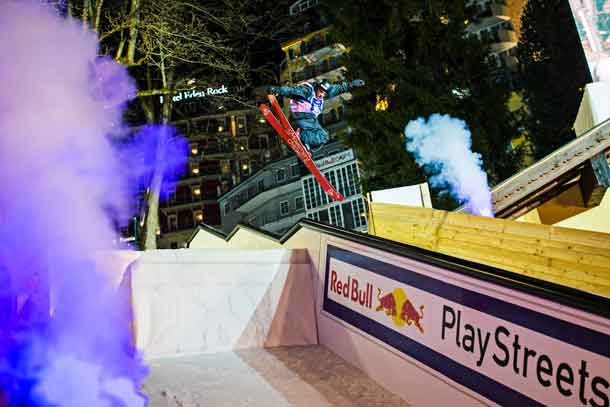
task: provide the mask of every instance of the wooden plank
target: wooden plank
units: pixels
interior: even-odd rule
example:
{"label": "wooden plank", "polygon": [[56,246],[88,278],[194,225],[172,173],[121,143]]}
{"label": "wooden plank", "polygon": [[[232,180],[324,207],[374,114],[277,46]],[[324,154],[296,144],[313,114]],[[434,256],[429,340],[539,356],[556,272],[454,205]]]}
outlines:
{"label": "wooden plank", "polygon": [[464,259],[489,265],[510,271],[602,295],[608,295],[610,291],[610,242],[610,236],[606,234],[542,225],[530,224],[500,219],[484,218],[466,214],[445,212],[423,208],[406,208],[399,205],[374,204],[376,235]]}

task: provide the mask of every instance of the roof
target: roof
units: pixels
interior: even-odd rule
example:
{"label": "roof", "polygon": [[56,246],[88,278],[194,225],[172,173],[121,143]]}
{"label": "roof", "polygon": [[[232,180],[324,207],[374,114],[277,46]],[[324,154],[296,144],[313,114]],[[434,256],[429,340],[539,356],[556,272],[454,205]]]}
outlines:
{"label": "roof", "polygon": [[[497,218],[516,218],[558,195],[576,183],[581,176],[587,162],[601,153],[610,151],[610,118],[533,164],[497,185],[491,190],[493,210]],[[457,211],[466,211],[465,205],[457,209]]]}
{"label": "roof", "polygon": [[302,229],[307,229],[319,232],[328,237],[336,237],[348,240],[397,255],[413,259],[454,272],[491,282],[496,284],[525,292],[589,312],[609,318],[610,314],[610,299],[564,286],[522,275],[472,261],[462,259],[430,250],[354,231],[344,229],[308,219],[303,219],[290,229],[280,236],[265,231],[249,225],[238,224],[228,235],[204,224],[200,224],[188,241],[188,248],[196,235],[201,232],[210,233],[217,237],[229,242],[238,231],[243,230],[257,234],[279,244],[284,244],[294,235]]}

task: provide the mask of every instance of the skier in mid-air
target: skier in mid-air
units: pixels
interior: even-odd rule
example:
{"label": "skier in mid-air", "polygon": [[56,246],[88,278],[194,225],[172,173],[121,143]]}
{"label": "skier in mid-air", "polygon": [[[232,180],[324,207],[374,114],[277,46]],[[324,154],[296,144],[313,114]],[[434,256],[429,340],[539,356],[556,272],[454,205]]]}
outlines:
{"label": "skier in mid-air", "polygon": [[337,84],[332,84],[325,79],[319,82],[307,82],[293,87],[287,86],[278,87],[272,86],[268,88],[269,94],[291,98],[290,105],[290,109],[297,128],[300,128],[300,138],[305,148],[311,152],[315,152],[328,141],[329,136],[327,132],[320,124],[317,116],[323,112],[325,98],[330,98],[343,93],[348,92],[354,88],[364,86],[364,81],[360,80],[354,80],[350,82],[344,82]]}

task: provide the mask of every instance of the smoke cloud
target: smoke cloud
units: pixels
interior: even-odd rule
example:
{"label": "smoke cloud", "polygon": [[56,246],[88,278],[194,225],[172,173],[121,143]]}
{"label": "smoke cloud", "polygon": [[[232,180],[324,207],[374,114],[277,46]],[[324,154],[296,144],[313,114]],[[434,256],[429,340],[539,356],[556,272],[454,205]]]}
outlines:
{"label": "smoke cloud", "polygon": [[471,150],[471,134],[465,122],[447,115],[432,114],[427,121],[423,118],[410,121],[405,127],[404,132],[407,139],[406,149],[413,154],[418,165],[424,168],[426,172],[434,175],[428,180],[431,186],[447,191],[469,207],[471,213],[483,216],[493,216],[491,195],[487,181],[487,175],[483,169],[481,155]]}
{"label": "smoke cloud", "polygon": [[[125,133],[122,117],[126,103],[135,96],[135,86],[125,69],[108,58],[97,57],[97,37],[76,20],[60,18],[49,8],[31,1],[0,0],[0,56],[0,163],[0,332],[0,405],[55,405],[65,407],[142,407],[148,402],[138,389],[147,370],[132,342],[130,305],[127,287],[116,285],[122,273],[100,253],[116,248],[117,228],[133,215],[136,183],[127,173],[150,179],[155,157],[145,152],[156,149],[159,133],[173,138],[173,130],[146,127],[129,143],[118,143],[109,135]],[[171,169],[183,167],[186,159],[185,142],[166,142],[171,154],[183,154],[180,158],[169,162]]]}

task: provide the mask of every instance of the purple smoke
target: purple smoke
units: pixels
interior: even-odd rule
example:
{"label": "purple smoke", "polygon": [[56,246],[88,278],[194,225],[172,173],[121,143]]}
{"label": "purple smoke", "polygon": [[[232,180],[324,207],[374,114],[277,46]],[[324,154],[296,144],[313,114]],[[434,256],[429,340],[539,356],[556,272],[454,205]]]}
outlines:
{"label": "purple smoke", "polygon": [[[116,224],[123,224],[132,214],[135,182],[126,175],[132,171],[146,179],[154,159],[147,151],[155,146],[160,132],[174,140],[172,131],[156,131],[150,128],[130,141],[119,143],[109,135],[125,133],[121,117],[127,101],[135,96],[135,86],[124,68],[109,59],[97,57],[97,38],[77,20],[59,18],[51,9],[29,1],[19,2],[3,0],[0,16],[0,83],[0,211],[0,405],[60,405],[64,407],[138,407],[146,405],[146,399],[138,390],[147,370],[133,344],[128,284],[116,284],[125,276],[113,264],[105,251],[112,249],[117,235]],[[171,163],[174,169],[183,167],[186,157],[184,142],[172,141],[165,144],[184,155]]]}
{"label": "purple smoke", "polygon": [[487,175],[481,167],[482,163],[481,155],[471,151],[471,134],[464,121],[446,115],[434,114],[426,121],[423,117],[410,121],[405,127],[404,133],[407,139],[406,149],[414,154],[417,164],[433,175],[429,180],[431,186],[447,190],[459,200],[465,203],[473,214],[492,217],[493,213],[491,195],[487,181]]}
{"label": "purple smoke", "polygon": [[[127,175],[130,183],[135,190],[144,190],[150,186],[155,168],[154,163],[158,165],[157,170],[163,172],[164,176],[161,188],[161,199],[166,198],[170,192],[174,192],[176,183],[184,174],[187,168],[189,149],[188,141],[178,133],[176,127],[159,125],[146,125],[140,128],[137,132],[117,146],[121,156],[121,160],[130,168]],[[157,149],[157,143],[162,143],[162,149]]]}

